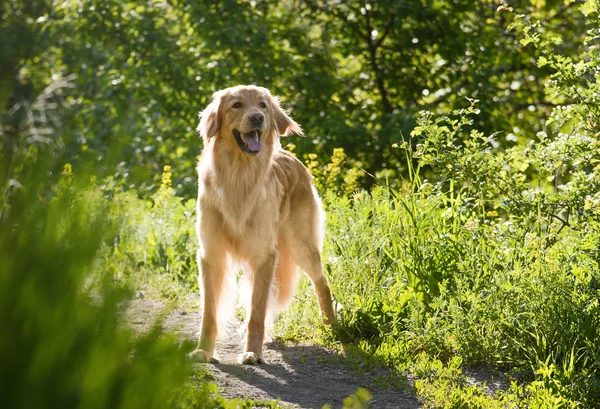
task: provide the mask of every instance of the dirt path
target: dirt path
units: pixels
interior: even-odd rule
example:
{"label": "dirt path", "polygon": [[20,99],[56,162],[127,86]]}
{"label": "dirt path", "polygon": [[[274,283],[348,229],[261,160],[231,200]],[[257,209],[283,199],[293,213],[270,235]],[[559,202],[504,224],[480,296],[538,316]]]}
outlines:
{"label": "dirt path", "polygon": [[[221,388],[223,396],[230,398],[249,398],[257,400],[267,400],[280,399],[282,406],[293,408],[319,408],[328,403],[333,408],[341,408],[344,399],[361,387],[367,389],[373,394],[370,408],[414,409],[423,407],[409,391],[386,388],[376,384],[376,379],[386,373],[386,369],[381,369],[370,375],[361,377],[347,365],[344,358],[333,352],[321,347],[308,345],[298,346],[282,346],[276,342],[267,344],[264,353],[267,364],[256,366],[239,365],[236,357],[242,352],[241,341],[238,335],[232,335],[229,339],[217,342],[217,348],[220,364],[203,364],[214,378],[214,382]],[[127,315],[127,321],[136,331],[143,332],[149,329],[158,317],[166,315],[163,328],[176,334],[183,339],[196,340],[200,319],[199,314],[178,310],[169,312],[161,302],[139,299],[131,302]]]}

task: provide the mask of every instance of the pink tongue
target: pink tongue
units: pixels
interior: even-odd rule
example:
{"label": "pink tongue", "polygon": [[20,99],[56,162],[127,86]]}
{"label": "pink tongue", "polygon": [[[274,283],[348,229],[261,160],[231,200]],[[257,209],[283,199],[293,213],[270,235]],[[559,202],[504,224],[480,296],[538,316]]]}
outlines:
{"label": "pink tongue", "polygon": [[246,142],[248,147],[250,151],[256,152],[260,151],[261,147],[261,143],[257,132],[256,131],[252,131],[252,132],[246,135]]}

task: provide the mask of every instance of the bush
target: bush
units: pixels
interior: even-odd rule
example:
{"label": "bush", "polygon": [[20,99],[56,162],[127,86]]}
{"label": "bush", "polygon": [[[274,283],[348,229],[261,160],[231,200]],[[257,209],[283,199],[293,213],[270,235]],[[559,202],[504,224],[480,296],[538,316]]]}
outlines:
{"label": "bush", "polygon": [[[328,234],[324,257],[340,312],[339,339],[358,345],[364,353],[417,376],[417,391],[428,407],[598,407],[600,403],[600,256],[600,151],[597,138],[599,117],[597,97],[600,93],[597,68],[600,64],[597,2],[586,3],[590,27],[586,41],[588,49],[578,62],[562,56],[551,48],[560,40],[547,37],[541,26],[518,16],[514,20],[523,38],[522,43],[538,46],[538,63],[556,70],[547,87],[550,101],[558,105],[545,123],[546,129],[524,145],[502,150],[496,140],[500,134],[485,135],[473,127],[478,111],[478,101],[470,100],[470,107],[442,116],[421,112],[411,136],[395,147],[405,152],[410,178],[394,189],[386,186],[344,197],[327,194]],[[505,371],[513,382],[509,390],[492,395],[485,393],[479,386],[466,383],[460,367],[486,365]]]}

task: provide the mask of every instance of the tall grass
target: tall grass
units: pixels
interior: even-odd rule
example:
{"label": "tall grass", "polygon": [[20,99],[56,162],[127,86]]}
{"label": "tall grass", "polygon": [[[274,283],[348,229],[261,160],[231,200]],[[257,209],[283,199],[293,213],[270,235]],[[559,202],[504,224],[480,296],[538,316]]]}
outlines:
{"label": "tall grass", "polygon": [[[0,392],[5,408],[182,408],[249,408],[255,405],[252,400],[240,399],[228,400],[219,396],[217,386],[205,380],[205,371],[193,369],[186,356],[192,346],[162,332],[160,322],[147,334],[135,334],[125,326],[122,316],[130,296],[132,282],[114,274],[119,267],[133,269],[144,260],[139,253],[126,255],[121,252],[131,248],[148,225],[133,235],[132,224],[124,224],[122,220],[143,221],[156,229],[173,224],[170,219],[158,220],[148,217],[149,208],[144,201],[123,193],[127,206],[113,199],[106,185],[98,186],[94,176],[82,169],[73,169],[69,163],[62,170],[59,152],[41,148],[18,167],[20,171],[1,174],[0,184],[5,195],[0,208],[0,365]],[[169,256],[165,259],[150,255],[152,262],[165,268],[157,274],[173,274]],[[176,239],[160,230],[158,247]],[[186,234],[181,225],[175,225],[178,234]],[[277,402],[262,402],[268,407],[278,407]],[[0,159],[12,154],[0,149]],[[160,213],[171,211],[160,204]],[[172,281],[185,280],[177,274]],[[19,180],[18,187],[13,181],[16,176]]]}
{"label": "tall grass", "polygon": [[111,237],[114,227],[107,217],[107,204],[96,190],[80,187],[67,167],[57,184],[49,182],[45,167],[40,163],[33,163],[29,176],[21,178],[22,188],[14,193],[8,202],[11,207],[3,209],[0,233],[0,274],[1,356],[2,366],[0,386],[5,406],[15,408],[87,407],[136,408],[161,407],[172,405],[189,371],[180,350],[168,336],[161,336],[156,332],[136,340],[128,330],[118,327],[118,306],[125,295],[104,282],[91,286],[94,271],[98,270],[97,252]]}

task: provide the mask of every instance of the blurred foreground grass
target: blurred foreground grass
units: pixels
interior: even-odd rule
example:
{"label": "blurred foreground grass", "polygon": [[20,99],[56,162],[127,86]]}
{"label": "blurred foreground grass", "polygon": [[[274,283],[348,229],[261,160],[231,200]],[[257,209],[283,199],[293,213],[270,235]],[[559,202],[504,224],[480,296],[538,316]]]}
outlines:
{"label": "blurred foreground grass", "polygon": [[[6,408],[128,408],[249,408],[255,406],[251,400],[227,400],[219,396],[217,386],[205,380],[205,371],[193,370],[185,354],[192,346],[178,343],[171,335],[161,333],[159,323],[147,335],[134,334],[120,323],[120,315],[130,294],[124,282],[115,279],[107,262],[118,241],[118,218],[114,214],[115,204],[108,200],[105,192],[95,185],[93,176],[84,172],[76,176],[69,165],[53,177],[57,164],[47,152],[20,169],[18,186],[15,180],[0,180],[5,195],[0,214],[0,371],[0,395]],[[278,407],[274,401],[267,407]],[[8,152],[0,151],[5,159]]]}

